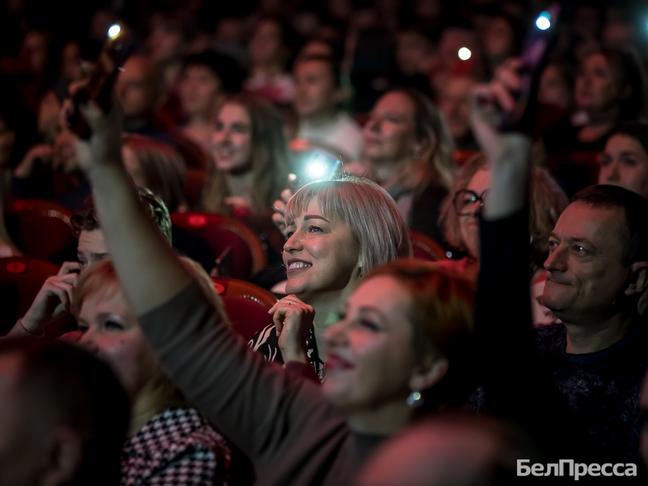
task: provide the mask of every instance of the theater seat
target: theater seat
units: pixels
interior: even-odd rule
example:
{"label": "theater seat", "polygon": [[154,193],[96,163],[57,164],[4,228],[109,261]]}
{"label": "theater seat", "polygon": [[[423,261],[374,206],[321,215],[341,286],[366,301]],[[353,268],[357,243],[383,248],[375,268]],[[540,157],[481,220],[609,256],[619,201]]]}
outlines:
{"label": "theater seat", "polygon": [[8,258],[0,258],[0,334],[4,335],[12,328],[18,318],[22,317],[28,309],[43,283],[47,278],[57,273],[58,267],[50,262],[25,257],[12,257]]}
{"label": "theater seat", "polygon": [[24,255],[39,259],[45,259],[57,264],[74,257],[76,252],[76,236],[70,221],[71,214],[69,210],[52,202],[40,200],[23,199],[12,201],[7,212],[8,229],[14,242]]}
{"label": "theater seat", "polygon": [[214,278],[214,285],[217,292],[222,298],[226,312],[235,330],[247,340],[272,322],[272,316],[267,312],[277,301],[273,294],[264,289],[253,284],[239,279]]}
{"label": "theater seat", "polygon": [[258,236],[241,221],[226,216],[204,213],[192,212],[188,213],[172,213],[172,220],[174,224],[202,238],[211,248],[216,264],[218,275],[244,279],[249,278],[265,267],[267,263],[267,256],[263,245]]}
{"label": "theater seat", "polygon": [[445,250],[441,244],[424,234],[416,231],[410,230],[410,236],[412,243],[414,257],[433,261],[446,259]]}

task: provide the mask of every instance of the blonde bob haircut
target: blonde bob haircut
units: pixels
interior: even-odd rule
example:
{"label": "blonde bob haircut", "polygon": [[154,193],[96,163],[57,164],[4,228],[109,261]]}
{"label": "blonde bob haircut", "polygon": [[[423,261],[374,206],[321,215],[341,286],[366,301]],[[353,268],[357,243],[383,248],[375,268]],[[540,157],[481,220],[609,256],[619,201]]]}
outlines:
{"label": "blonde bob haircut", "polygon": [[375,267],[402,257],[411,256],[412,250],[408,229],[393,199],[383,188],[368,179],[352,176],[344,176],[334,180],[313,182],[304,186],[294,194],[288,203],[286,218],[288,225],[292,224],[297,216],[304,213],[312,199],[317,200],[323,216],[334,221],[340,221],[348,225],[359,248],[359,258],[360,276],[364,275]]}

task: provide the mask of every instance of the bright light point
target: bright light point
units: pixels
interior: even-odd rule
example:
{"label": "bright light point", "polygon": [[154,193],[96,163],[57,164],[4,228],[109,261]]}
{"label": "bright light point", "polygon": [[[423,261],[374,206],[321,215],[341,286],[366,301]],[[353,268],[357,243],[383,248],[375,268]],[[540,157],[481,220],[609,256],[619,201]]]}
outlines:
{"label": "bright light point", "polygon": [[321,179],[325,177],[327,173],[327,165],[320,160],[313,160],[308,163],[306,171],[309,178],[315,180]]}
{"label": "bright light point", "polygon": [[542,12],[537,18],[535,24],[538,29],[544,31],[548,30],[551,26],[550,15],[548,12]]}
{"label": "bright light point", "polygon": [[289,182],[293,182],[297,180],[297,175],[293,173],[289,173],[288,176],[288,178]]}
{"label": "bright light point", "polygon": [[463,61],[466,61],[470,59],[472,55],[472,53],[470,49],[466,47],[462,47],[458,50],[457,54],[459,59]]}
{"label": "bright light point", "polygon": [[113,24],[108,30],[108,37],[113,40],[119,36],[121,32],[121,26],[118,24]]}

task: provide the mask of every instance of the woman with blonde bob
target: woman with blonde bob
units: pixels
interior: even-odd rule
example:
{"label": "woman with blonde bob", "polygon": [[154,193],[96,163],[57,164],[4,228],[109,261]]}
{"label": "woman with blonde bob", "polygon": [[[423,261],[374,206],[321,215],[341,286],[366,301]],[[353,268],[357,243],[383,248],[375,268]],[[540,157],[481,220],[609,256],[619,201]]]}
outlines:
{"label": "woman with blonde bob", "polygon": [[411,245],[407,228],[391,196],[381,187],[367,179],[349,176],[334,180],[314,182],[306,185],[294,194],[288,203],[286,211],[286,239],[282,255],[287,274],[286,289],[287,296],[280,300],[272,309],[274,324],[267,327],[251,340],[251,347],[265,356],[269,361],[310,363],[322,379],[324,370],[321,358],[325,351],[323,333],[335,319],[340,304],[356,286],[359,280],[377,266],[411,254]]}
{"label": "woman with blonde bob", "polygon": [[[129,437],[122,451],[121,484],[172,484],[177,485],[202,484],[207,485],[224,483],[229,473],[231,458],[229,446],[223,438],[202,416],[196,409],[190,406],[180,391],[163,372],[156,356],[144,337],[134,313],[125,300],[112,261],[103,260],[86,268],[80,275],[74,289],[72,311],[78,321],[81,334],[79,344],[94,352],[112,367],[130,396],[132,407],[132,420]],[[182,259],[183,265],[196,279],[202,291],[209,296],[212,304],[220,307],[209,278],[196,264],[187,259]],[[192,469],[192,475],[183,475],[183,467]]]}

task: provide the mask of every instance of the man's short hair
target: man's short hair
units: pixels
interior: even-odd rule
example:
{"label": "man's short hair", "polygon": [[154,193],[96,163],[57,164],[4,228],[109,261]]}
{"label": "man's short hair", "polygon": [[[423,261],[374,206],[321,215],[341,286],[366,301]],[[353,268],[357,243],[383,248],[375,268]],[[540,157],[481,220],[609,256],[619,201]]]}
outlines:
{"label": "man's short hair", "polygon": [[625,215],[625,225],[627,229],[626,242],[624,246],[624,264],[629,265],[634,262],[641,261],[648,261],[648,200],[637,193],[616,185],[594,185],[579,191],[572,199],[572,203],[579,202],[597,208],[619,208],[623,210]]}
{"label": "man's short hair", "polygon": [[68,426],[82,440],[82,455],[78,472],[69,485],[113,485],[119,483],[121,450],[127,437],[130,417],[130,404],[126,392],[109,366],[90,352],[76,345],[64,342],[45,339],[5,338],[0,341],[0,356],[15,356],[19,359],[15,380],[18,396],[23,397],[25,405],[21,411],[24,421],[31,421],[46,427]]}
{"label": "man's short hair", "polygon": [[[169,211],[163,201],[149,190],[145,188],[139,187],[137,192],[140,202],[144,207],[147,213],[153,220],[165,238],[170,242],[172,241],[172,224]],[[82,231],[91,231],[100,229],[100,225],[91,196],[85,202],[83,208],[72,216],[71,222],[77,236]]]}

